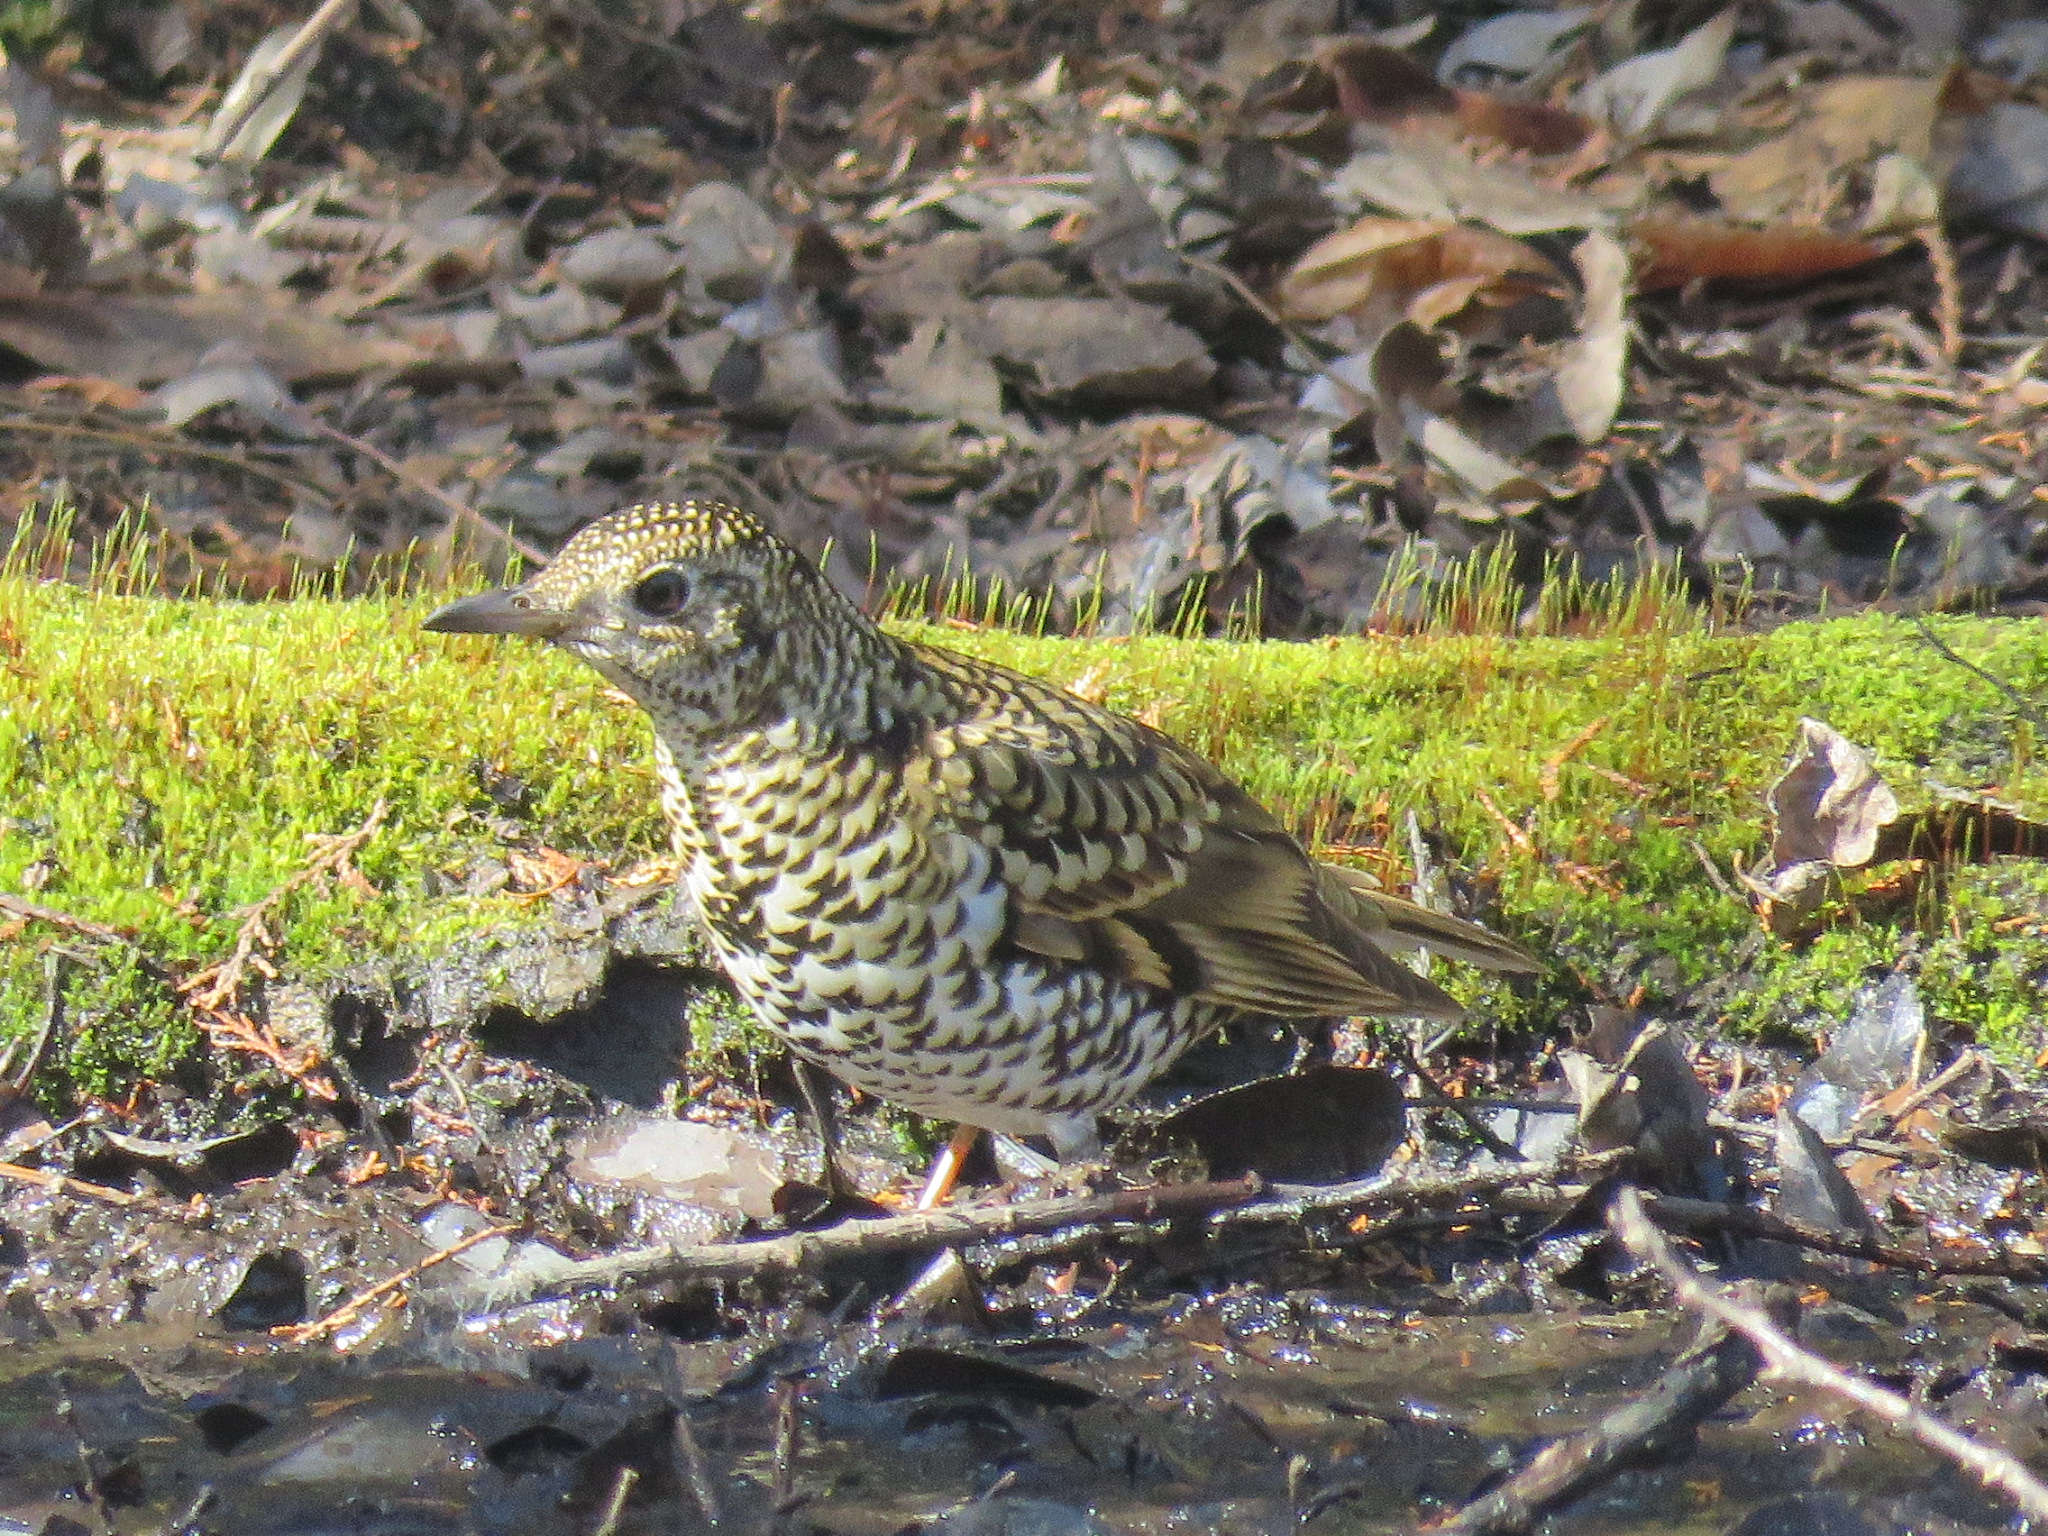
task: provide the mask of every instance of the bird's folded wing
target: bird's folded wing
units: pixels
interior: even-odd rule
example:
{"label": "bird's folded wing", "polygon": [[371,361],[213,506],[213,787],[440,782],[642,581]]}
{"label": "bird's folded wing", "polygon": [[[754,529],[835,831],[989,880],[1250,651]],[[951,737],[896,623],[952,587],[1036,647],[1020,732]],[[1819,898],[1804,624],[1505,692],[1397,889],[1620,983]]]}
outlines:
{"label": "bird's folded wing", "polygon": [[[982,710],[937,733],[919,771],[934,812],[988,845],[1011,896],[1013,940],[1021,949],[1231,1008],[1292,1016],[1373,1013],[1455,1016],[1458,1007],[1444,992],[1388,956],[1324,899],[1324,875],[1277,822],[1211,764],[1140,723],[1094,707],[1033,680],[1006,673],[989,677]],[[980,665],[961,662],[960,682],[982,682]]]}

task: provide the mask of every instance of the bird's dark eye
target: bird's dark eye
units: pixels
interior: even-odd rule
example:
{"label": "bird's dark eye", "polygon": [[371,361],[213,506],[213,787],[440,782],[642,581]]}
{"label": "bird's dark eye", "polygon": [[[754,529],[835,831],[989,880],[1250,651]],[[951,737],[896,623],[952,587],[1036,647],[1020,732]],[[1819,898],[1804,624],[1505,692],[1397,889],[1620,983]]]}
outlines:
{"label": "bird's dark eye", "polygon": [[661,567],[642,577],[632,591],[632,604],[644,616],[660,619],[672,617],[681,611],[688,602],[691,592],[690,579],[686,573],[674,567]]}

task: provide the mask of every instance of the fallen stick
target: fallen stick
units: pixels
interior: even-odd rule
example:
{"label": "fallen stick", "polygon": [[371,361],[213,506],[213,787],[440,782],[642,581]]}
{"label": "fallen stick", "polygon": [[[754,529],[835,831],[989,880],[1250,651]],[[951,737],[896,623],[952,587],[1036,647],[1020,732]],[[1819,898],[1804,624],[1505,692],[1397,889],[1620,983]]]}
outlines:
{"label": "fallen stick", "polygon": [[625,1287],[677,1277],[724,1280],[816,1271],[833,1262],[987,1242],[1015,1235],[1206,1214],[1254,1199],[1267,1188],[1256,1175],[1233,1181],[1176,1185],[969,1207],[953,1207],[871,1220],[851,1219],[820,1230],[750,1241],[649,1246],[583,1260],[572,1260],[493,1295],[494,1304],[502,1306],[592,1287]]}
{"label": "fallen stick", "polygon": [[1708,1286],[1653,1224],[1638,1191],[1626,1187],[1618,1193],[1609,1214],[1609,1225],[1630,1253],[1659,1271],[1672,1287],[1681,1304],[1742,1334],[1755,1345],[1772,1372],[1794,1384],[1827,1394],[1873,1415],[1930,1451],[1957,1464],[1985,1486],[2007,1497],[2031,1521],[2048,1523],[2048,1488],[2025,1465],[2004,1451],[1966,1436],[1893,1391],[1848,1373],[1801,1347],[1759,1309],[1736,1301]]}
{"label": "fallen stick", "polygon": [[1762,1363],[1758,1349],[1748,1338],[1720,1323],[1708,1323],[1694,1345],[1670,1365],[1651,1388],[1635,1400],[1610,1411],[1589,1428],[1547,1444],[1525,1466],[1445,1520],[1424,1528],[1434,1536],[1501,1536],[1528,1531],[1547,1515],[1564,1508],[1627,1470],[1666,1459],[1685,1449],[1697,1427],[1753,1382]]}
{"label": "fallen stick", "polygon": [[1660,1195],[1644,1199],[1649,1218],[1660,1226],[1696,1232],[1709,1231],[1747,1238],[1775,1241],[1837,1256],[1861,1259],[1880,1266],[1921,1274],[1991,1277],[2032,1284],[2048,1280],[2048,1258],[2021,1254],[1986,1252],[1929,1253],[1884,1242],[1874,1237],[1826,1232],[1751,1207]]}
{"label": "fallen stick", "polygon": [[490,1226],[471,1232],[455,1242],[428,1254],[406,1268],[350,1298],[322,1317],[303,1324],[281,1325],[271,1330],[272,1335],[290,1343],[305,1343],[329,1336],[362,1316],[377,1304],[394,1298],[423,1273],[490,1239],[510,1236],[522,1230],[518,1223]]}
{"label": "fallen stick", "polygon": [[0,1179],[34,1186],[55,1194],[65,1194],[127,1208],[163,1208],[169,1204],[156,1198],[86,1181],[51,1171],[8,1162],[0,1162]]}
{"label": "fallen stick", "polygon": [[1384,1205],[1430,1205],[1449,1200],[1465,1200],[1523,1188],[1593,1183],[1622,1168],[1634,1154],[1629,1148],[1592,1153],[1570,1153],[1545,1163],[1496,1164],[1473,1172],[1415,1178],[1382,1175],[1330,1186],[1275,1186],[1270,1198],[1218,1211],[1214,1226],[1231,1226],[1337,1217]]}

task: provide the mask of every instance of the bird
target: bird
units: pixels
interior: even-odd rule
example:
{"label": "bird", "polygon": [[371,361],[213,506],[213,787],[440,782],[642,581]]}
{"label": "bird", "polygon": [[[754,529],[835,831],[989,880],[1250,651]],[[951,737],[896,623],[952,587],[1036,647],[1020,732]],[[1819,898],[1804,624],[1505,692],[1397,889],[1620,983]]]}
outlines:
{"label": "bird", "polygon": [[454,600],[424,620],[430,632],[536,637],[580,658],[650,717],[661,805],[673,832],[680,882],[735,990],[797,1056],[873,1096],[957,1127],[920,1205],[935,1204],[977,1131],[1045,1137],[1063,1162],[1098,1151],[1098,1115],[1128,1102],[1194,1044],[1235,1018],[1381,1015],[1457,1018],[1459,1004],[1395,955],[1418,950],[1510,974],[1540,969],[1531,953],[1488,929],[1385,893],[1365,873],[1317,861],[1277,818],[1211,761],[1159,731],[1030,675],[884,631],[753,513],[722,499],[642,503],[603,515],[574,534],[545,568],[523,583]]}

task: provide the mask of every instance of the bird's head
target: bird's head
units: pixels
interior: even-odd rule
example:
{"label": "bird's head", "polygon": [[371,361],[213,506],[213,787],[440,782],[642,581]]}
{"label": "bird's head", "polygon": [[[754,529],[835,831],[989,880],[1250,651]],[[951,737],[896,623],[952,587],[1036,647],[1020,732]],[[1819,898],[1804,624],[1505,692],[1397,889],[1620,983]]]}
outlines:
{"label": "bird's head", "polygon": [[432,613],[423,627],[440,632],[526,635],[547,640],[581,658],[648,710],[665,736],[677,730],[700,737],[749,723],[791,691],[820,685],[803,676],[848,628],[867,629],[866,621],[825,584],[814,568],[749,513],[716,500],[638,505],[606,515],[574,534],[548,568],[523,584],[457,600]]}

